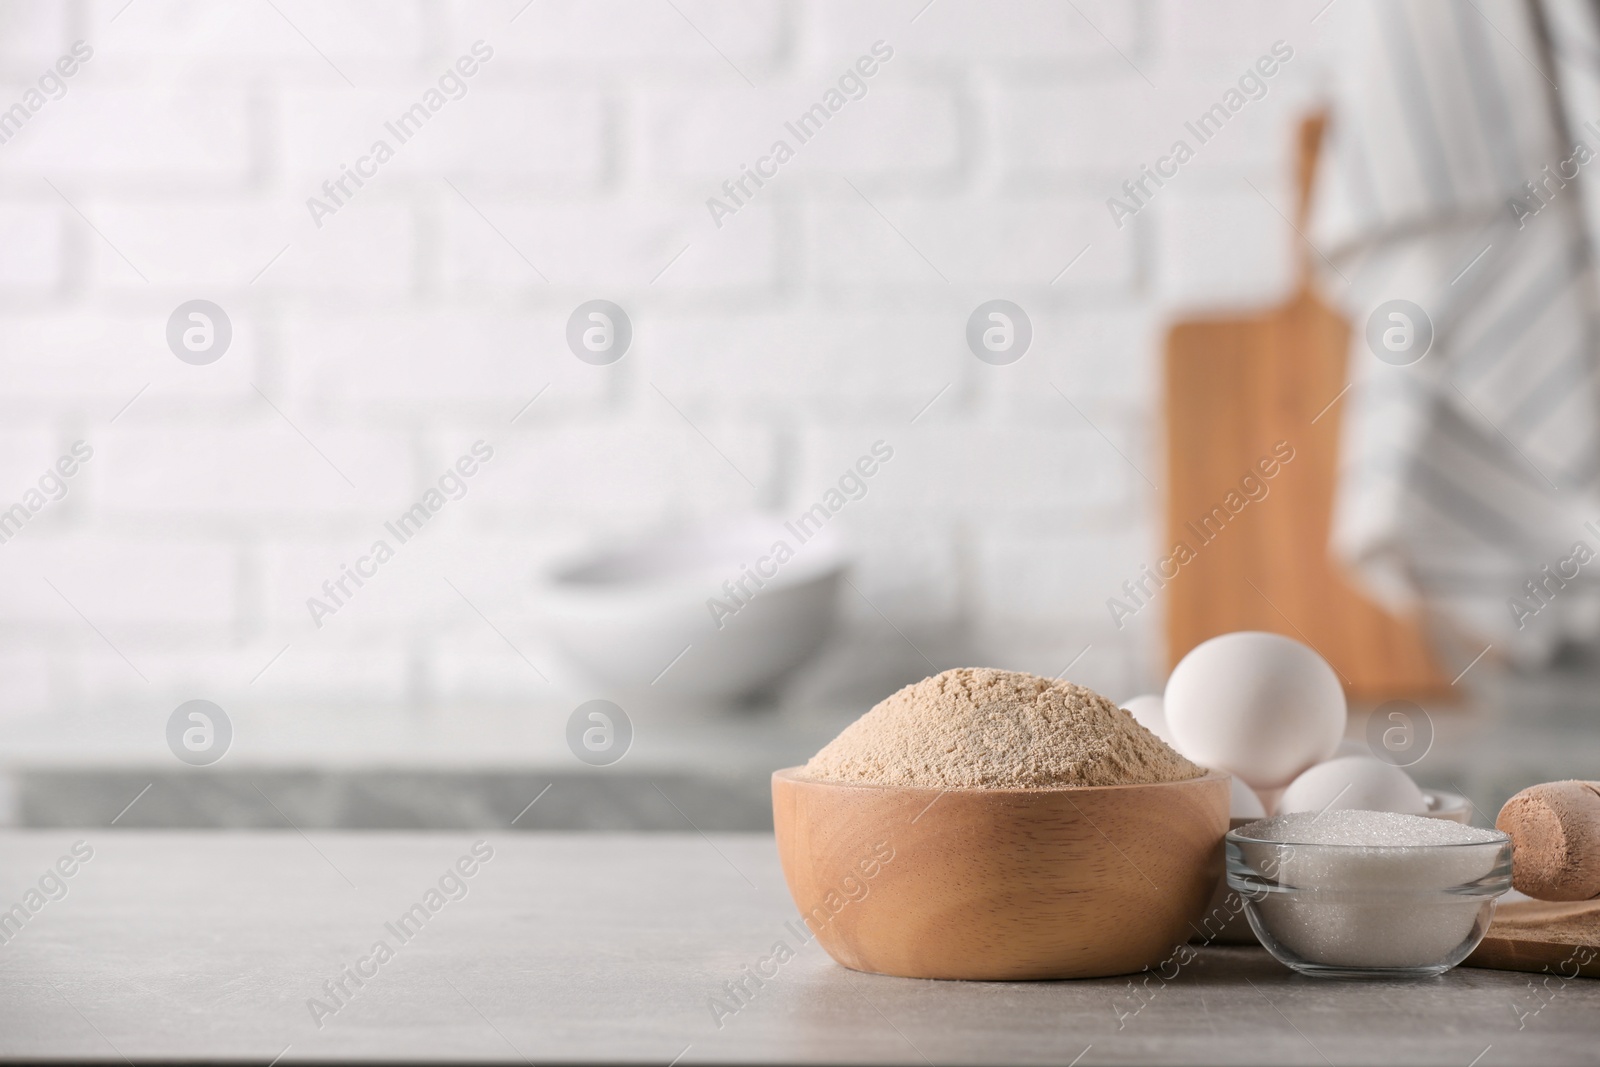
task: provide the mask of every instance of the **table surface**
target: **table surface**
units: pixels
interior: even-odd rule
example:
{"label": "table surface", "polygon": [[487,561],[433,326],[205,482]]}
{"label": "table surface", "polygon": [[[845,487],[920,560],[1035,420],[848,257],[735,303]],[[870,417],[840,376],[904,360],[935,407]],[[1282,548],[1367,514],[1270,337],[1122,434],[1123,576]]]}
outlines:
{"label": "table surface", "polygon": [[[834,965],[815,942],[802,943],[770,838],[761,835],[481,833],[428,834],[108,831],[0,832],[0,914],[20,902],[26,920],[0,930],[0,1059],[349,1061],[990,1064],[995,1063],[1439,1063],[1453,1066],[1600,1061],[1600,983],[1462,968],[1436,979],[1411,982],[1335,982],[1295,976],[1255,948],[1213,948],[1141,996],[1128,979],[1013,984],[918,981],[857,974]],[[741,1006],[725,990],[782,941],[794,952]],[[428,893],[476,844],[493,855],[430,901]],[[75,847],[93,855],[57,883],[48,872]],[[414,929],[395,926],[414,904],[428,917]]]}

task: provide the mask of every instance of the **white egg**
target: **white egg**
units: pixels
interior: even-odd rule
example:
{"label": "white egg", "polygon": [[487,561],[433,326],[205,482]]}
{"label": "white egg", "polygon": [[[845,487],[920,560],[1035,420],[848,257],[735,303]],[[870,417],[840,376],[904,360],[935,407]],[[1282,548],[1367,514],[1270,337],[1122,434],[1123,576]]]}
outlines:
{"label": "white egg", "polygon": [[1162,696],[1155,694],[1145,694],[1133,698],[1123,703],[1122,707],[1129,712],[1138,723],[1170,746],[1173,742],[1167,724]]}
{"label": "white egg", "polygon": [[1237,775],[1257,791],[1283,786],[1308,767],[1331,757],[1343,736],[1347,715],[1346,699],[1337,674],[1314,650],[1292,639],[1272,633],[1246,631],[1217,636],[1195,647],[1180,661],[1169,678],[1163,698],[1168,727],[1178,751],[1196,763]]}
{"label": "white egg", "polygon": [[1428,814],[1427,798],[1404,770],[1371,756],[1344,756],[1313,766],[1295,779],[1284,792],[1278,803],[1278,813],[1332,810],[1366,810],[1418,815]]}
{"label": "white egg", "polygon": [[1234,775],[1230,778],[1231,786],[1229,819],[1262,819],[1266,817],[1266,810],[1260,798],[1243,780]]}

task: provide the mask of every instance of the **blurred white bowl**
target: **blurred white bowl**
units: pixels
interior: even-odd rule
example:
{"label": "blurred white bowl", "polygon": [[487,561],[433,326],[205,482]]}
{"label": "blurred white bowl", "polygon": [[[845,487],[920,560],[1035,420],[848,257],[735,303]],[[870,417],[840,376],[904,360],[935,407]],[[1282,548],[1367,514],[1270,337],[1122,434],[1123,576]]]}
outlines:
{"label": "blurred white bowl", "polygon": [[1470,825],[1472,813],[1472,806],[1468,798],[1456,794],[1427,790],[1423,790],[1428,807],[1427,816]]}
{"label": "blurred white bowl", "polygon": [[[823,645],[834,622],[838,589],[847,563],[837,537],[824,527],[803,541],[790,525],[769,516],[741,516],[693,528],[647,536],[572,556],[547,569],[538,579],[534,596],[547,644],[560,661],[568,681],[613,696],[664,702],[697,702],[723,707],[770,688],[806,661]],[[793,556],[778,564],[778,545],[786,546]]]}

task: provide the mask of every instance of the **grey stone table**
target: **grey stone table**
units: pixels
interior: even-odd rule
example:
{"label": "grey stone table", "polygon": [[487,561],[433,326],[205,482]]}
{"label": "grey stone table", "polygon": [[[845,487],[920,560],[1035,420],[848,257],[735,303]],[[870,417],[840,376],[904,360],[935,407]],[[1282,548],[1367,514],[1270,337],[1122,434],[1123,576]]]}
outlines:
{"label": "grey stone table", "polygon": [[[297,1061],[889,1063],[1435,1063],[1455,1066],[1600,1061],[1600,981],[1530,983],[1530,976],[1466,969],[1412,984],[1322,981],[1292,976],[1258,949],[1208,948],[1169,982],[1155,980],[1141,997],[1127,979],[1052,983],[942,983],[858,975],[835,966],[814,942],[804,943],[769,840],[762,835],[473,833],[428,834],[121,831],[117,830],[0,832],[0,910],[0,955],[0,1060],[293,1062]],[[767,973],[758,986],[746,967]]]}

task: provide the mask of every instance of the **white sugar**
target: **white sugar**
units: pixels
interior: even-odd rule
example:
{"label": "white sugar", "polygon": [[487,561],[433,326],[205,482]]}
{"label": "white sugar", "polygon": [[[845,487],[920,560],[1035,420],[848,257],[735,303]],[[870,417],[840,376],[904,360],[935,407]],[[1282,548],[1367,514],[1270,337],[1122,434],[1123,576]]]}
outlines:
{"label": "white sugar", "polygon": [[1254,842],[1240,842],[1245,861],[1259,871],[1271,864],[1281,890],[1267,893],[1251,905],[1279,944],[1302,959],[1314,963],[1345,968],[1415,968],[1456,961],[1472,947],[1489,920],[1493,891],[1461,892],[1461,887],[1477,884],[1495,869],[1503,835],[1445,820],[1386,812],[1338,810],[1294,813],[1248,824],[1236,832]]}
{"label": "white sugar", "polygon": [[1250,839],[1312,845],[1343,845],[1377,847],[1406,847],[1482,843],[1499,840],[1499,833],[1441,819],[1386,812],[1355,810],[1332,810],[1321,813],[1297,812],[1251,823],[1239,829],[1239,834]]}

